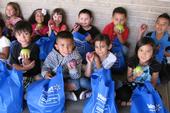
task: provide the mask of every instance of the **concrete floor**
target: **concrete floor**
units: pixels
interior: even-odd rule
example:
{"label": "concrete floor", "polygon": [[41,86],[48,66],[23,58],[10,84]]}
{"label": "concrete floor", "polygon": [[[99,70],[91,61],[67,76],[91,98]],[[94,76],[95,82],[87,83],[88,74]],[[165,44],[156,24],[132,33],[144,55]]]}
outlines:
{"label": "concrete floor", "polygon": [[[66,103],[66,106],[65,111],[66,109],[65,113],[82,113],[83,105],[84,101],[79,101],[75,102],[69,101]],[[130,112],[129,109],[130,111],[129,107],[118,107],[119,111],[118,113],[130,113]],[[24,110],[23,113],[29,113],[29,112],[28,108]]]}

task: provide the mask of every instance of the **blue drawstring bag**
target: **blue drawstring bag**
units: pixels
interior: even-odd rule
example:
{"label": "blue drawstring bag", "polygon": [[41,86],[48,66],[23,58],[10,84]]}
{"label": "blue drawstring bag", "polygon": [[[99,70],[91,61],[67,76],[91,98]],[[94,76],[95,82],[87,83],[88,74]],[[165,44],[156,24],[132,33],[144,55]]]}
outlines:
{"label": "blue drawstring bag", "polygon": [[40,80],[33,83],[27,88],[27,103],[30,113],[63,113],[64,111],[65,100],[64,89],[64,84],[63,80],[62,67],[58,67],[57,71],[55,76],[49,80]]}
{"label": "blue drawstring bag", "polygon": [[98,70],[94,73],[91,76],[92,95],[85,103],[83,110],[83,113],[117,113],[117,110],[115,102],[114,83],[111,78],[110,73],[111,75],[110,70],[108,70],[101,68],[103,69]]}
{"label": "blue drawstring bag", "polygon": [[22,105],[23,99],[23,88],[22,79],[23,79],[22,75],[23,75],[21,71],[18,71],[14,69],[8,69],[6,64],[4,62],[0,61],[0,113],[21,113],[23,109]]}
{"label": "blue drawstring bag", "polygon": [[36,43],[39,47],[40,48],[40,52],[39,56],[40,60],[44,61],[48,54],[50,53],[54,46],[56,40],[56,36],[55,36],[54,32],[51,32],[51,33],[50,37],[41,37],[38,41],[37,39]]}
{"label": "blue drawstring bag", "polygon": [[120,72],[126,68],[126,64],[125,59],[123,52],[122,45],[118,39],[119,38],[115,38],[112,43],[112,47],[111,52],[115,55],[117,59],[113,66],[112,67],[113,70],[117,72]]}
{"label": "blue drawstring bag", "polygon": [[150,82],[146,82],[142,85],[138,85],[133,92],[132,97],[132,104],[130,112],[133,113],[169,113],[166,109],[163,103],[159,94],[154,88]]}
{"label": "blue drawstring bag", "polygon": [[85,39],[89,34],[90,33],[82,34],[78,32],[74,32],[73,35],[75,43],[75,45],[83,59],[87,58],[86,57],[86,53],[88,52],[92,52],[94,50],[91,44],[86,41]]}

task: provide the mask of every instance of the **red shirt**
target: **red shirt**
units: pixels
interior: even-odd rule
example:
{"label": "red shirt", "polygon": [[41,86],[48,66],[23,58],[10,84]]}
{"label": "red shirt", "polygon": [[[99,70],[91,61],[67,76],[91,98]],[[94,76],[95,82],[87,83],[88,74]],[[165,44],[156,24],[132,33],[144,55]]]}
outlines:
{"label": "red shirt", "polygon": [[37,24],[32,24],[33,35],[34,34],[35,36],[38,32],[38,35],[42,36],[47,35],[49,30],[48,26],[45,25],[40,29],[36,31],[35,30]]}
{"label": "red shirt", "polygon": [[[102,34],[108,35],[111,41],[113,41],[116,37],[117,35],[114,30],[114,23],[112,23],[114,22],[110,23],[107,25],[105,27],[102,32]],[[124,26],[124,30],[125,29],[123,33],[122,34],[122,39],[125,41],[127,41],[129,33],[129,31],[128,27]]]}

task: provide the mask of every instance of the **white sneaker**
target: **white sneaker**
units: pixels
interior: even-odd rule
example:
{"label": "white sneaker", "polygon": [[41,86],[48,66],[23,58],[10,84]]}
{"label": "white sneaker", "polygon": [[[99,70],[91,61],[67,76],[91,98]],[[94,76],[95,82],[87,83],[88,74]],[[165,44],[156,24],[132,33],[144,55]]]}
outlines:
{"label": "white sneaker", "polygon": [[79,96],[79,99],[82,100],[83,100],[90,97],[91,95],[91,91],[87,90],[83,91],[82,91]]}
{"label": "white sneaker", "polygon": [[65,92],[66,99],[74,101],[77,101],[78,100],[74,92]]}

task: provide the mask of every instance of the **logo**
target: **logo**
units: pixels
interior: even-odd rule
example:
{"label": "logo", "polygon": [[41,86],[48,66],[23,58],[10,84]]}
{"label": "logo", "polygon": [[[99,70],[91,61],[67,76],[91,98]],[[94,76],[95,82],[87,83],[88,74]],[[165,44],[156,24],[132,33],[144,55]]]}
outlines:
{"label": "logo", "polygon": [[160,111],[161,107],[162,108],[160,104],[152,105],[154,104],[147,104],[147,106],[149,110],[149,111],[153,112]]}

